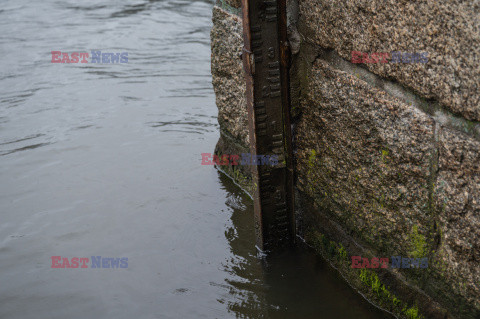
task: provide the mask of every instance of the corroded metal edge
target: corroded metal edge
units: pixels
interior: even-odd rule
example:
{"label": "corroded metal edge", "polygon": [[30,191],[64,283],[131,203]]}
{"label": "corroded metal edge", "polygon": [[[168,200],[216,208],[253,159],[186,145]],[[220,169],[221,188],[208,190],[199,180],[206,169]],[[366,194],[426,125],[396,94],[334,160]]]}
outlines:
{"label": "corroded metal edge", "polygon": [[278,165],[272,166],[263,165],[259,166],[252,166],[252,176],[255,187],[254,196],[255,223],[258,248],[269,251],[292,244],[295,239],[294,197],[293,184],[293,163],[292,158],[288,70],[290,57],[287,36],[286,0],[242,0],[243,26],[244,47],[242,57],[244,67],[246,84],[246,94],[251,154],[256,155],[277,155],[279,159]]}

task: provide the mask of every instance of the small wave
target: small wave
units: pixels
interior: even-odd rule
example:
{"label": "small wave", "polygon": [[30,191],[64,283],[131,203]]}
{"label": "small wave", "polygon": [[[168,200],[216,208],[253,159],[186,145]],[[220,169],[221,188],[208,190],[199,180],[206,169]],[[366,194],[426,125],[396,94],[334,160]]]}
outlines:
{"label": "small wave", "polygon": [[46,135],[44,134],[37,134],[35,135],[29,136],[19,139],[11,141],[5,142],[0,143],[0,145],[4,145],[16,143],[32,139],[40,137]]}
{"label": "small wave", "polygon": [[34,149],[51,144],[53,143],[38,143],[40,144],[35,144],[19,148],[11,150],[4,151],[0,151],[0,156],[3,156],[18,152],[23,151]]}

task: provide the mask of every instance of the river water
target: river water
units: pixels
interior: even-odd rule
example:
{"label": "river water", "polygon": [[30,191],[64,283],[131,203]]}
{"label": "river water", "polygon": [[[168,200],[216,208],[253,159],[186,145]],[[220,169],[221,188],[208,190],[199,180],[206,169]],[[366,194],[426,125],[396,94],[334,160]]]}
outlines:
{"label": "river water", "polygon": [[[303,248],[281,254],[266,263],[258,258],[254,245],[252,201],[213,167],[200,165],[202,152],[212,152],[219,135],[210,71],[210,39],[212,1],[68,0],[3,0],[0,14],[0,318],[364,318],[382,318],[386,317],[352,291],[324,261]],[[51,64],[51,51],[92,52],[128,52],[128,64]],[[77,257],[128,258],[128,268],[52,268],[52,256]]]}

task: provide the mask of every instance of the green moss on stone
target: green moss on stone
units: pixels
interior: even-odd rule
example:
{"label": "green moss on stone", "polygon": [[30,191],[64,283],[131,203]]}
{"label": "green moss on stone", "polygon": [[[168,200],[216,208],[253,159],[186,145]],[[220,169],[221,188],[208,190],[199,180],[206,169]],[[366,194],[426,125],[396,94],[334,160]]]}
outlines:
{"label": "green moss on stone", "polygon": [[316,158],[316,152],[313,148],[310,152],[308,163],[308,166],[311,168],[315,167],[314,166],[314,162]]}
{"label": "green moss on stone", "polygon": [[389,151],[387,150],[383,150],[381,151],[382,153],[381,158],[382,156],[382,162],[386,164],[387,162],[387,158],[389,154]]}
{"label": "green moss on stone", "polygon": [[341,260],[348,260],[348,258],[346,250],[340,242],[339,245],[337,248],[340,259]]}
{"label": "green moss on stone", "polygon": [[239,186],[252,196],[253,196],[254,193],[257,186],[252,180],[251,176],[245,174],[247,174],[248,173],[242,171],[242,169],[238,166],[229,165],[227,166],[218,166],[218,167],[222,172],[228,176]]}
{"label": "green moss on stone", "polygon": [[344,275],[371,300],[381,307],[390,311],[401,318],[414,319],[425,319],[419,312],[417,305],[409,305],[394,294],[381,280],[375,271],[366,268],[362,269],[358,272],[359,269],[353,269],[348,262],[349,258],[348,253],[343,245],[331,240],[325,235],[317,231],[308,231],[305,236],[306,242],[312,245],[314,249],[330,261],[333,262]]}
{"label": "green moss on stone", "polygon": [[424,236],[418,232],[418,228],[415,224],[410,235],[411,244],[411,248],[410,253],[413,258],[422,258],[426,256],[427,254],[427,244],[426,240]]}
{"label": "green moss on stone", "polygon": [[419,314],[418,307],[416,306],[408,308],[405,307],[403,310],[404,313],[408,319],[417,319],[424,318],[420,315]]}

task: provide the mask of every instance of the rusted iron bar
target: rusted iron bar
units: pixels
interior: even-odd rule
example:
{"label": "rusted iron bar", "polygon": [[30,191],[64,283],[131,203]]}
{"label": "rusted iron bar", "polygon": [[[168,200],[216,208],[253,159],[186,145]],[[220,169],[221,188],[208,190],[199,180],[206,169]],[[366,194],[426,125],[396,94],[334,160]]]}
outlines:
{"label": "rusted iron bar", "polygon": [[256,186],[254,196],[255,223],[257,238],[257,244],[263,251],[271,251],[292,244],[295,239],[295,228],[292,151],[291,144],[290,110],[288,68],[289,58],[289,50],[287,38],[286,0],[242,0],[244,48],[242,57],[245,71],[246,88],[251,154],[256,155],[277,155],[279,159],[277,166],[260,165],[252,167],[253,180]]}

